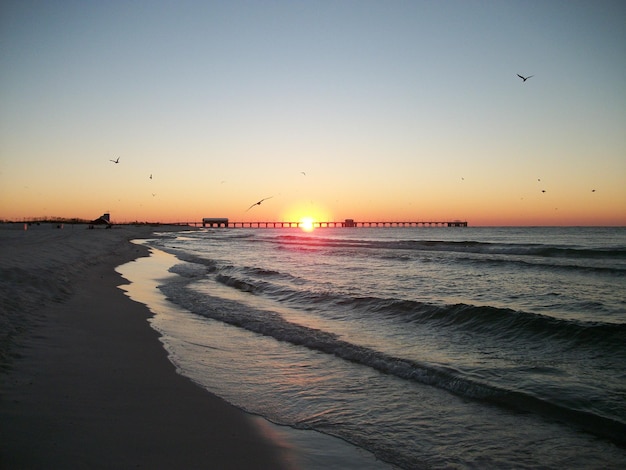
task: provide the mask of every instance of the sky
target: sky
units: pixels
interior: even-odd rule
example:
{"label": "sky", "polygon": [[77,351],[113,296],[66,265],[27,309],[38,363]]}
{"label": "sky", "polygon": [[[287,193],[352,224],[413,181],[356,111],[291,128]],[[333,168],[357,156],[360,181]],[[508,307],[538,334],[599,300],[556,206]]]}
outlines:
{"label": "sky", "polygon": [[[472,225],[626,225],[626,2],[601,0],[499,1],[324,1],[4,1],[0,3],[0,221],[40,217],[95,218],[108,211],[113,221],[185,222],[224,216],[233,221],[298,221],[306,216],[318,221],[380,221],[463,220]],[[525,83],[516,75],[531,76]]]}

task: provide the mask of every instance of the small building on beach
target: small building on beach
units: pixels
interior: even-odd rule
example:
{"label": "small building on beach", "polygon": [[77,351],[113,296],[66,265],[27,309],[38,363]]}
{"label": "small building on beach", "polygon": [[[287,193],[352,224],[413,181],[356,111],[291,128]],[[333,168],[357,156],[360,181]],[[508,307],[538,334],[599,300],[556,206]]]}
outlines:
{"label": "small building on beach", "polygon": [[110,221],[110,214],[108,213],[104,213],[103,215],[96,219],[90,222],[90,228],[93,228],[94,225],[104,225],[108,226],[105,228],[110,228],[112,225]]}

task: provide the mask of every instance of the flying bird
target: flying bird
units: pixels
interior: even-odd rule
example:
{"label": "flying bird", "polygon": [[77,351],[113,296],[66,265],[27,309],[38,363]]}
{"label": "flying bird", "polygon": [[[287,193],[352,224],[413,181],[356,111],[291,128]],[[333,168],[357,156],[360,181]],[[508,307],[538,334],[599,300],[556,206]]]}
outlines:
{"label": "flying bird", "polygon": [[301,173],[302,174],[305,176],[306,176],[306,174],[303,170]]}
{"label": "flying bird", "polygon": [[115,160],[109,160],[112,162],[116,164],[120,163],[119,162],[120,157],[119,157]]}
{"label": "flying bird", "polygon": [[534,75],[529,76],[525,77],[519,74],[516,75],[524,81],[524,82],[528,79],[534,76]]}
{"label": "flying bird", "polygon": [[152,175],[151,173],[149,178],[152,179],[153,178]]}
{"label": "flying bird", "polygon": [[273,197],[274,196],[269,196],[271,197],[264,198],[257,202],[251,205],[246,211],[246,212],[248,211],[255,206],[258,205],[260,206],[262,202],[269,199]]}

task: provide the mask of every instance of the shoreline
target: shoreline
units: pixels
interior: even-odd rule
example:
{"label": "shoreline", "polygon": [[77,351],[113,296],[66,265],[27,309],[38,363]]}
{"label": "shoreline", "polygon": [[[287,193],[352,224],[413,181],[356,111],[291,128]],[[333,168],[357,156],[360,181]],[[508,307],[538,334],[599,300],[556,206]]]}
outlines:
{"label": "shoreline", "polygon": [[10,468],[66,468],[70,467],[113,468],[295,468],[292,449],[262,429],[248,414],[205,390],[177,372],[148,320],[152,315],[147,307],[130,299],[118,286],[127,283],[114,268],[150,254],[148,249],[132,243],[131,239],[148,238],[153,231],[183,231],[188,227],[126,227],[109,230],[87,230],[66,227],[62,231],[44,227],[22,232],[0,229],[0,284],[2,325],[8,327],[3,343],[3,368],[0,372],[0,466]]}
{"label": "shoreline", "polygon": [[390,464],[379,459],[370,452],[344,439],[312,429],[299,429],[288,424],[279,424],[255,411],[253,403],[237,403],[229,399],[228,395],[222,395],[219,390],[214,390],[202,375],[194,373],[195,367],[188,368],[190,362],[186,359],[190,342],[194,343],[198,338],[189,337],[185,325],[201,329],[202,319],[198,324],[198,316],[168,299],[159,287],[170,278],[178,278],[179,274],[171,273],[170,268],[183,262],[173,254],[153,246],[145,239],[137,239],[132,242],[149,248],[150,255],[117,267],[116,271],[131,283],[118,286],[132,299],[147,306],[153,314],[149,320],[150,326],[160,334],[159,339],[179,374],[185,376],[209,393],[219,396],[251,417],[264,433],[270,435],[283,446],[291,449],[289,461],[296,468],[305,470],[348,469],[360,470],[365,468],[381,470],[395,468]]}

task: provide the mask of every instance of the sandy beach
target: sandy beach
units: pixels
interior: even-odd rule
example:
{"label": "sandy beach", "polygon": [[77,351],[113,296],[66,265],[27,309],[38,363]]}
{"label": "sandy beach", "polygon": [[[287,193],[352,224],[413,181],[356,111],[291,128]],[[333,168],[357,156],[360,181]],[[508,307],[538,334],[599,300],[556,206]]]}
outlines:
{"label": "sandy beach", "polygon": [[[4,224],[0,229],[0,468],[175,468],[266,469],[293,468],[289,446],[268,435],[250,416],[204,390],[176,372],[159,341],[158,334],[147,324],[150,312],[144,305],[131,301],[117,286],[126,282],[114,269],[118,265],[148,254],[147,248],[130,243],[130,239],[146,237],[156,228],[147,226],[121,226],[108,230],[101,228],[89,230],[83,225],[59,227],[48,224],[30,226],[27,231],[19,224]],[[182,228],[160,226],[158,230],[178,230]]]}

